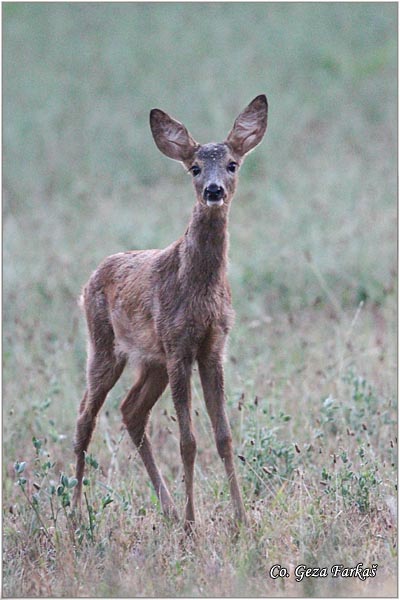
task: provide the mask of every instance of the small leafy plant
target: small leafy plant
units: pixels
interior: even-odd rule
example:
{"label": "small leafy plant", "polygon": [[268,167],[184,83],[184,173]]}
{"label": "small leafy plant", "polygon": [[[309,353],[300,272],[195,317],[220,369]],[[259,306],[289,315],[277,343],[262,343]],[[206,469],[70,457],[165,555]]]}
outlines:
{"label": "small leafy plant", "polygon": [[254,404],[243,404],[241,409],[247,411],[245,439],[242,452],[239,457],[244,466],[244,478],[252,486],[255,495],[260,495],[269,480],[276,479],[280,481],[290,479],[299,461],[293,443],[280,436],[280,432],[286,430],[288,421],[290,421],[291,416],[281,411],[276,415],[269,411],[266,407],[262,407],[262,400],[257,398]]}
{"label": "small leafy plant", "polygon": [[[58,543],[67,530],[72,542],[81,545],[85,539],[92,543],[97,539],[95,533],[102,519],[104,511],[113,500],[109,490],[98,499],[94,494],[89,494],[91,480],[86,476],[83,481],[85,505],[87,516],[83,514],[79,526],[75,529],[76,513],[71,509],[72,493],[78,482],[75,477],[69,477],[62,472],[57,476],[54,471],[55,463],[50,460],[50,455],[44,447],[44,441],[33,436],[32,441],[35,451],[35,456],[31,463],[31,470],[29,461],[17,461],[14,465],[14,470],[17,477],[17,483],[25,499],[28,509],[35,515],[28,534],[32,535],[44,533],[48,541],[52,544]],[[85,461],[90,474],[95,474],[99,467],[98,461],[91,455],[86,455]],[[63,525],[60,524],[60,514],[64,517]]]}
{"label": "small leafy plant", "polygon": [[[324,492],[333,499],[341,501],[346,509],[355,506],[362,513],[366,513],[371,509],[372,497],[377,492],[378,488],[382,482],[378,475],[378,465],[365,460],[364,448],[360,447],[359,452],[360,463],[356,464],[351,461],[344,450],[339,457],[341,464],[339,468],[328,470],[324,467],[321,473],[321,482],[324,487]],[[335,456],[333,466],[336,467],[337,461]]]}

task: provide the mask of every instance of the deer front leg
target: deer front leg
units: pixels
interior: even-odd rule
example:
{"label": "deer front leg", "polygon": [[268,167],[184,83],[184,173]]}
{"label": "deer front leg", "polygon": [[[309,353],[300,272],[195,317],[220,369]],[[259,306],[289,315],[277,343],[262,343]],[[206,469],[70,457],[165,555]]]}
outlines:
{"label": "deer front leg", "polygon": [[194,467],[196,452],[196,444],[191,417],[191,392],[190,385],[192,361],[185,359],[175,359],[168,362],[168,374],[172,395],[180,430],[180,449],[184,470],[186,494],[185,523],[185,528],[191,532],[195,520],[194,511],[194,492],[193,488],[194,480]]}
{"label": "deer front leg", "polygon": [[217,450],[224,464],[230,487],[231,496],[235,512],[235,517],[238,522],[247,523],[247,519],[243,502],[235,470],[232,446],[232,438],[231,431],[225,407],[224,380],[222,361],[221,355],[210,355],[198,359],[200,377],[206,405],[211,421],[216,441]]}

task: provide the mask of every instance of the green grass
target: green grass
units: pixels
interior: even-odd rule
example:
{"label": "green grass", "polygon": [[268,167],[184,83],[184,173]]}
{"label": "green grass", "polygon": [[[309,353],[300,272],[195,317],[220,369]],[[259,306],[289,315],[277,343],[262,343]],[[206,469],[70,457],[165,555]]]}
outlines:
{"label": "green grass", "polygon": [[[209,3],[68,4],[4,3],[3,8],[3,279],[3,390],[3,593],[5,597],[26,596],[396,596],[396,438],[397,145],[395,124],[397,119],[397,7],[395,3]],[[165,522],[142,466],[122,427],[118,407],[133,377],[128,371],[110,395],[92,442],[83,524],[73,523],[68,504],[74,473],[72,442],[77,409],[85,384],[85,327],[76,302],[82,286],[103,256],[124,249],[164,247],[184,232],[195,197],[183,168],[162,156],[153,144],[148,123],[149,109],[159,106],[183,122],[200,142],[223,140],[239,111],[258,93],[268,94],[270,122],[264,143],[245,161],[231,215],[230,277],[237,319],[230,339],[226,368],[227,396],[241,482],[251,527],[235,536],[226,481],[213,442],[197,376],[193,383],[198,452],[196,471],[198,538],[196,544],[187,541],[181,529]],[[179,507],[184,503],[177,425],[168,391],[153,412],[150,431],[159,461]],[[294,582],[293,568],[299,564],[356,566],[378,564],[377,576],[368,580],[320,578]],[[276,563],[293,573],[289,579],[270,579],[269,570]]]}

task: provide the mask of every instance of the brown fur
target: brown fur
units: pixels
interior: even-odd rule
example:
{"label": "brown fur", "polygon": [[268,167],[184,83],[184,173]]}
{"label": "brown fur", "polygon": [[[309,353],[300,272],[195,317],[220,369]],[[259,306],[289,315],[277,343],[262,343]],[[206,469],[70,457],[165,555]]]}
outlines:
{"label": "brown fur", "polygon": [[184,126],[158,109],[151,111],[150,123],[156,144],[163,153],[193,170],[197,201],[186,234],[165,249],[123,252],[106,258],[92,275],[83,291],[83,304],[87,320],[89,339],[87,389],[80,406],[75,439],[78,484],[74,496],[75,505],[80,503],[85,454],[95,427],[96,417],[108,393],[120,376],[128,360],[138,368],[137,381],[121,404],[124,423],[142,458],[166,514],[177,517],[177,512],[154,458],[146,429],[151,409],[169,383],[180,428],[180,446],[185,475],[186,495],[185,523],[190,528],[194,520],[193,473],[196,450],[196,442],[191,419],[191,397],[190,382],[192,366],[197,361],[206,404],[215,434],[217,449],[224,463],[229,481],[236,516],[239,521],[245,521],[245,512],[235,473],[230,427],[225,410],[223,356],[227,336],[233,322],[230,287],[227,280],[228,226],[229,207],[237,185],[237,172],[232,172],[232,163],[238,168],[245,154],[261,141],[267,125],[267,104],[265,96],[259,96],[239,115],[225,143],[200,145],[195,142]]}

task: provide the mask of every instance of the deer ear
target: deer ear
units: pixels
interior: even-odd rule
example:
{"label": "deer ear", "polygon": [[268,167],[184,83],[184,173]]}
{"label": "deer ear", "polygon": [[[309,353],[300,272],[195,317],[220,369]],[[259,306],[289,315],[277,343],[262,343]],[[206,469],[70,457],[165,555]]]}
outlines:
{"label": "deer ear", "polygon": [[170,158],[183,162],[189,160],[198,146],[199,146],[186,129],[183,124],[173,119],[166,113],[158,109],[153,109],[150,113],[150,125],[153,137],[156,144],[160,151]]}
{"label": "deer ear", "polygon": [[226,142],[237,155],[243,156],[255,148],[261,141],[265,133],[267,126],[268,103],[265,95],[259,95],[241,112],[235,121],[234,125],[227,138]]}

